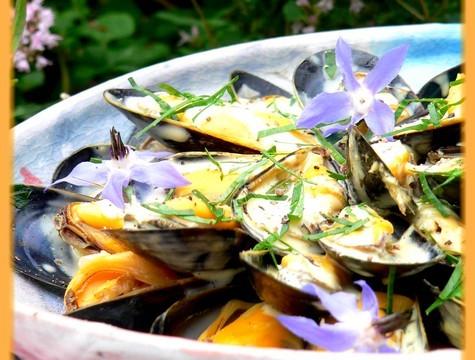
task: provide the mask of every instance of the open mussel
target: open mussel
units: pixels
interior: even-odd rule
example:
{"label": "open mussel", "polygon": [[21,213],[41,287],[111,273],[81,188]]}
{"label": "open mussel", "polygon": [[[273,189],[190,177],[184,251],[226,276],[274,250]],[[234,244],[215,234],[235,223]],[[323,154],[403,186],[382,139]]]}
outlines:
{"label": "open mussel", "polygon": [[78,270],[74,275],[68,285],[64,298],[65,308],[68,312],[94,304],[109,301],[128,293],[151,286],[157,287],[166,287],[176,283],[179,276],[165,265],[156,260],[141,256],[131,251],[126,251],[109,255],[107,252],[80,257]]}
{"label": "open mussel", "polygon": [[242,283],[238,285],[233,285],[201,292],[182,299],[171,306],[161,315],[157,319],[150,330],[155,333],[191,338],[210,343],[264,347],[303,349],[303,342],[279,324],[274,315],[278,313],[265,303],[259,303],[248,283]]}
{"label": "open mussel", "polygon": [[319,147],[305,148],[279,159],[274,159],[273,166],[267,168],[256,176],[250,179],[237,196],[234,202],[234,211],[242,216],[242,225],[256,240],[263,242],[271,236],[278,236],[280,240],[274,243],[279,249],[294,248],[304,253],[321,253],[317,244],[304,240],[305,236],[320,230],[322,224],[326,223],[329,217],[337,216],[341,209],[346,206],[349,198],[349,189],[346,182],[337,180],[334,175],[340,170],[332,161],[325,150]]}
{"label": "open mussel", "polygon": [[344,208],[332,225],[326,231],[326,236],[319,239],[320,244],[329,256],[353,272],[367,277],[376,276],[384,277],[388,275],[390,267],[394,267],[399,276],[405,276],[414,274],[441,261],[445,256],[433,243],[429,242],[404,220],[393,217],[389,221],[383,218],[367,205],[356,205]]}
{"label": "open mussel", "polygon": [[[446,83],[447,89],[443,91],[444,95],[440,100],[439,110],[434,105],[432,116],[427,110],[424,115],[403,121],[396,126],[393,132],[395,138],[410,146],[414,150],[418,157],[418,163],[426,161],[428,154],[440,148],[445,148],[455,146],[459,146],[462,142],[462,136],[463,114],[462,110],[464,98],[464,76],[458,73],[451,84]],[[436,115],[440,112],[443,116]]]}
{"label": "open mussel", "polygon": [[91,198],[60,189],[47,189],[40,187],[21,185],[15,185],[13,194],[14,198],[15,213],[13,226],[15,243],[14,248],[14,255],[15,269],[22,274],[56,287],[65,288],[71,279],[72,274],[76,271],[78,254],[62,241],[55,228],[54,218],[60,209],[72,201],[87,201]]}
{"label": "open mussel", "polygon": [[[409,151],[402,146],[398,147],[402,150],[396,152],[396,158],[391,156],[392,169],[385,163],[365,137],[357,127],[353,127],[349,132],[347,143],[347,159],[350,175],[350,181],[360,201],[369,204],[373,207],[380,210],[390,209],[396,206],[403,215],[415,214],[417,210],[417,206],[413,199],[413,189],[410,187],[401,183],[406,183],[406,171],[404,165],[410,161],[411,156]],[[395,172],[402,181],[398,180],[391,170]],[[392,156],[394,147],[389,148]]]}
{"label": "open mussel", "polygon": [[[237,264],[237,252],[251,240],[232,218],[231,206],[225,204],[218,206],[210,205],[225,196],[231,199],[238,188],[235,184],[245,183],[246,179],[262,169],[265,164],[257,161],[261,157],[250,155],[240,155],[224,153],[185,153],[175,155],[169,159],[191,183],[170,191],[150,188],[138,189],[127,202],[123,211],[113,206],[109,201],[101,200],[90,203],[73,202],[67,205],[57,216],[57,227],[64,240],[74,246],[78,244],[89,253],[103,250],[109,253],[116,253],[133,249],[164,262],[176,271],[187,272],[218,270]],[[216,218],[218,210],[223,214],[222,220]]]}
{"label": "open mussel", "polygon": [[318,314],[325,310],[316,308],[312,303],[320,301],[317,297],[301,290],[306,283],[314,283],[329,291],[340,291],[349,284],[349,276],[347,272],[329,258],[323,255],[314,255],[308,256],[289,254],[282,257],[266,251],[249,250],[240,253],[240,258],[249,271],[253,285],[260,299],[275,308],[289,314]]}
{"label": "open mussel", "polygon": [[[298,104],[290,98],[278,95],[270,95],[260,98],[250,99],[238,98],[234,101],[219,100],[219,104],[213,103],[188,108],[182,104],[188,104],[191,100],[182,94],[171,94],[163,91],[155,94],[163,101],[167,102],[170,107],[184,110],[163,119],[155,126],[148,130],[150,135],[168,147],[180,151],[201,151],[205,148],[211,151],[227,151],[245,154],[256,153],[269,148],[274,145],[282,152],[291,152],[296,150],[301,143],[312,144],[317,143],[313,136],[300,130],[291,130],[294,125],[294,118],[299,115],[301,110]],[[107,102],[117,108],[140,129],[145,128],[166,111],[150,96],[146,96],[141,92],[134,89],[111,89],[104,92],[104,97]],[[272,128],[290,128],[285,131],[272,132]],[[240,89],[245,85],[240,82]]]}
{"label": "open mussel", "polygon": [[199,288],[206,285],[201,281],[192,278],[178,280],[174,283],[168,286],[149,286],[138,289],[110,300],[71,311],[66,312],[67,316],[90,321],[98,321],[123,328],[137,331],[148,332],[156,318],[171,305],[186,296],[188,292],[195,288]]}

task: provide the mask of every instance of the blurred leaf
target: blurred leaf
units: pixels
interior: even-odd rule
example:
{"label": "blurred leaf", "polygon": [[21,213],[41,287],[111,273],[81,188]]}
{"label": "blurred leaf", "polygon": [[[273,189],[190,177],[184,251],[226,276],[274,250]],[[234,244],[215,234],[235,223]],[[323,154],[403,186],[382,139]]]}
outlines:
{"label": "blurred leaf", "polygon": [[289,0],[285,5],[283,8],[283,12],[285,19],[289,22],[293,22],[301,20],[304,16],[305,15],[302,9],[297,5],[295,1],[291,0]]}
{"label": "blurred leaf", "polygon": [[93,30],[90,35],[94,36],[97,40],[107,42],[112,40],[126,38],[130,36],[134,33],[135,29],[135,21],[133,17],[126,13],[110,13],[104,15],[100,17],[94,22],[89,25]]}
{"label": "blurred leaf", "polygon": [[25,25],[26,17],[26,0],[17,0],[15,6],[15,12],[13,28],[13,32],[12,51],[14,53],[20,43]]}
{"label": "blurred leaf", "polygon": [[26,92],[43,85],[45,78],[43,71],[37,70],[36,70],[29,73],[19,76],[16,86],[18,90]]}

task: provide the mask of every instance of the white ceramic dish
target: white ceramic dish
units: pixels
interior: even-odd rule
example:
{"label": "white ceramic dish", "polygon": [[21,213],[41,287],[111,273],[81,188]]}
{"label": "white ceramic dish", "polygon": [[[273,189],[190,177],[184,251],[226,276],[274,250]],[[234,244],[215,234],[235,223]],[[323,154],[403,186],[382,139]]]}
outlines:
{"label": "white ceramic dish", "polygon": [[[307,56],[324,48],[334,47],[337,38],[341,36],[354,47],[378,55],[398,44],[409,43],[411,47],[406,61],[400,74],[416,92],[430,78],[444,70],[461,63],[461,26],[457,24],[429,24],[421,25],[369,28],[319,33],[271,39],[212,50],[154,65],[114,79],[71,97],[45,110],[14,128],[15,151],[14,182],[36,182],[49,183],[55,166],[64,158],[82,146],[107,141],[109,130],[113,124],[128,139],[134,128],[124,116],[103,101],[102,93],[105,89],[117,87],[128,87],[127,77],[133,76],[138,83],[148,86],[161,82],[168,82],[181,89],[201,93],[210,93],[227,81],[230,73],[237,69],[251,72],[271,81],[285,89],[291,89],[290,81],[293,70]],[[14,345],[15,353],[23,359],[219,359],[315,359],[348,359],[350,354],[320,353],[301,351],[250,348],[207,344],[184,339],[133,332],[98,323],[79,320],[62,316],[62,295],[48,290],[31,280],[15,274],[15,322]],[[459,359],[462,353],[457,350],[440,350],[424,354],[404,355],[409,359]],[[383,355],[351,354],[351,359],[379,358]]]}

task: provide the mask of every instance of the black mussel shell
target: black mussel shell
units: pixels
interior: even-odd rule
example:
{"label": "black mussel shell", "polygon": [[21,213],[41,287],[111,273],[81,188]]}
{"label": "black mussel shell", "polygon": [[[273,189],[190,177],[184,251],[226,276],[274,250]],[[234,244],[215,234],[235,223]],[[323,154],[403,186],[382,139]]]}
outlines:
{"label": "black mussel shell", "polygon": [[56,287],[66,288],[71,278],[76,269],[77,257],[73,252],[70,246],[61,239],[55,227],[54,219],[59,210],[72,201],[89,201],[91,198],[59,189],[47,189],[40,187],[17,185],[16,191],[22,190],[22,201],[20,205],[17,193],[13,194],[17,197],[14,219],[14,256],[15,270],[27,276]]}
{"label": "black mussel shell", "polygon": [[[158,334],[181,336],[191,336],[195,339],[209,324],[205,319],[207,314],[211,314],[222,307],[230,300],[236,299],[248,302],[259,302],[259,300],[248,283],[241,283],[207,290],[188,296],[178,301],[172,305],[155,320],[151,327],[150,332]],[[198,332],[196,335],[196,328],[200,328]],[[201,324],[195,324],[201,320]]]}
{"label": "black mussel shell", "polygon": [[[205,148],[211,151],[225,151],[244,154],[255,154],[260,152],[255,149],[232,143],[193,129],[170,123],[165,119],[156,126],[148,131],[149,135],[162,143],[166,147],[179,151],[201,151]],[[125,99],[132,96],[137,97],[143,97],[143,94],[133,89],[110,89],[105,91],[103,95],[106,102],[112,105],[124,114],[138,129],[142,129],[149,125],[155,118],[147,116],[129,109],[125,105]]]}
{"label": "black mussel shell", "polygon": [[190,287],[203,286],[204,282],[194,279],[187,279],[176,282],[178,284],[163,288],[149,287],[131,292],[113,300],[89,306],[67,313],[66,315],[74,318],[92,321],[97,321],[127,329],[137,331],[148,332],[155,319],[172,304],[185,296]]}
{"label": "black mussel shell", "polygon": [[250,73],[243,71],[237,70],[231,73],[231,79],[237,76],[238,78],[233,85],[234,90],[240,98],[246,98],[250,99],[273,95],[281,96],[290,98],[291,94],[285,90],[257,76]]}

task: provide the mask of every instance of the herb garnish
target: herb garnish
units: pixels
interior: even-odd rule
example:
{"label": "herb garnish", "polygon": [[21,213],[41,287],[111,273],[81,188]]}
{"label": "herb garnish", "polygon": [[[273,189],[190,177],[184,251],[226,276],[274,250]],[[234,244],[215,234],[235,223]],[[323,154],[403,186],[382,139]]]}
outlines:
{"label": "herb garnish", "polygon": [[347,220],[339,219],[342,226],[326,231],[318,233],[306,235],[304,237],[305,240],[316,241],[329,236],[337,235],[341,234],[346,235],[363,227],[369,220],[368,218],[359,220],[352,222]]}
{"label": "herb garnish", "polygon": [[221,166],[219,162],[215,159],[212,156],[207,149],[206,147],[205,149],[205,153],[206,151],[207,156],[211,163],[217,167],[220,173],[220,180],[222,181],[224,177],[224,174]]}
{"label": "herb garnish", "polygon": [[304,203],[304,186],[303,181],[299,180],[294,186],[291,201],[290,207],[290,211],[288,215],[289,220],[299,220],[303,217]]}
{"label": "herb garnish", "polygon": [[325,63],[324,68],[325,72],[329,78],[330,79],[334,79],[337,71],[336,58],[335,52],[333,51],[326,51],[324,55],[324,61]]}
{"label": "herb garnish", "polygon": [[387,299],[386,314],[388,315],[392,314],[393,310],[393,309],[394,287],[396,275],[396,267],[393,265],[389,267],[387,290]]}
{"label": "herb garnish", "polygon": [[297,130],[295,124],[290,124],[282,126],[268,129],[259,131],[257,135],[258,140],[262,138],[280,133],[282,133]]}
{"label": "herb garnish", "polygon": [[450,209],[435,195],[433,191],[430,187],[427,180],[425,173],[419,173],[419,179],[421,186],[422,190],[424,194],[422,198],[423,201],[430,202],[439,212],[439,213],[445,217],[452,215]]}
{"label": "herb garnish", "polygon": [[137,85],[133,79],[129,77],[129,81],[134,88],[135,89],[153,97],[165,111],[151,123],[137,133],[135,136],[140,137],[149,130],[159,124],[164,119],[172,117],[179,113],[185,112],[187,110],[196,107],[205,107],[218,102],[223,97],[226,92],[230,95],[232,101],[236,101],[236,96],[231,85],[239,78],[236,76],[223,86],[211,95],[190,96],[180,103],[172,107],[164,108],[162,105],[163,100],[158,96],[150,91]]}
{"label": "herb garnish", "polygon": [[102,159],[100,158],[95,157],[91,157],[89,161],[93,163],[99,164],[97,163],[102,163]]}
{"label": "herb garnish", "polygon": [[139,92],[149,96],[153,98],[159,105],[161,109],[165,110],[166,111],[171,109],[170,105],[159,96],[153,92],[148,89],[137,84],[135,80],[131,77],[128,80],[130,84],[133,88],[134,89]]}
{"label": "herb garnish", "polygon": [[463,268],[461,259],[460,258],[447,283],[444,288],[440,293],[437,298],[425,311],[426,315],[428,315],[434,310],[447,301],[453,298],[462,299],[462,274]]}
{"label": "herb garnish", "polygon": [[271,257],[276,268],[279,266],[275,256],[275,252],[274,248],[276,243],[279,242],[285,245],[288,248],[284,251],[290,251],[294,248],[282,240],[283,236],[288,232],[289,228],[288,223],[284,223],[279,233],[272,233],[265,239],[254,246],[253,250],[268,250]]}
{"label": "herb garnish", "polygon": [[344,165],[346,162],[346,160],[342,153],[336,148],[336,146],[326,139],[318,128],[313,128],[313,131],[320,144],[330,151],[333,157],[340,165]]}

